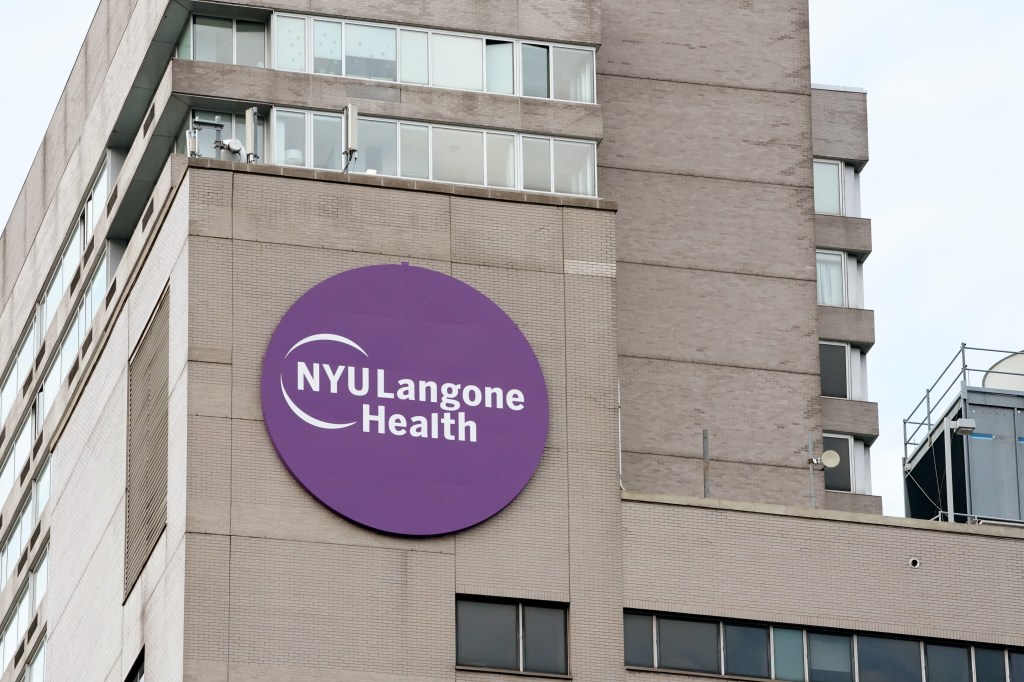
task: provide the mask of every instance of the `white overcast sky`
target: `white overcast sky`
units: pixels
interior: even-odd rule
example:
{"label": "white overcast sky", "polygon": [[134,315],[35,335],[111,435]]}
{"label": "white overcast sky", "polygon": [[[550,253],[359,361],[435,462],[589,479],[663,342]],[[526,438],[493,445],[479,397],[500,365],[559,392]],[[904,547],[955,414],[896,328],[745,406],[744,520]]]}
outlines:
{"label": "white overcast sky", "polygon": [[[811,0],[812,80],[817,83],[863,87],[868,91],[871,160],[862,176],[862,213],[873,220],[874,251],[865,266],[867,306],[875,310],[878,343],[868,357],[870,398],[880,404],[880,437],[872,449],[875,493],[884,495],[886,514],[902,514],[902,420],[964,341],[971,345],[1007,349],[1024,349],[1023,299],[1017,291],[1024,241],[1018,198],[1024,196],[1024,37],[1024,3],[1019,0]],[[11,3],[5,8],[0,49],[0,92],[5,92],[9,105],[0,109],[7,158],[0,166],[0,220],[5,222],[30,166],[95,11],[91,0],[51,0],[33,3]]]}

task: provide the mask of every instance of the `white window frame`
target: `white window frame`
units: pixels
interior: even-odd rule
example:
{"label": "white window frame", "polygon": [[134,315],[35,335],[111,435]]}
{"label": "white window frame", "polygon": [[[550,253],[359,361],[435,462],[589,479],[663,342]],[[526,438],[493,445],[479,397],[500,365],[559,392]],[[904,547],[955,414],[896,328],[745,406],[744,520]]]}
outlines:
{"label": "white window frame", "polygon": [[835,304],[823,303],[819,300],[816,304],[831,307],[850,307],[849,280],[847,263],[849,256],[846,252],[826,249],[816,249],[816,271],[817,269],[817,255],[826,255],[839,256],[841,264],[842,288],[842,303],[838,305]]}
{"label": "white window frame", "polygon": [[[827,345],[840,346],[845,349],[845,367],[846,389],[846,400],[850,400],[852,395],[851,366],[850,356],[851,352],[851,344],[843,342],[819,339],[819,345]],[[844,399],[833,396],[821,396],[838,399]]]}
{"label": "white window frame", "polygon": [[825,164],[838,166],[838,171],[839,211],[836,213],[818,213],[816,205],[815,208],[815,213],[821,215],[846,216],[846,194],[844,169],[845,163],[839,160],[814,157],[813,164]]}
{"label": "white window frame", "polygon": [[[277,33],[277,17],[305,20],[305,73],[314,74],[313,39],[313,21],[322,21],[340,24],[342,28],[342,43],[341,47],[342,77],[364,80],[369,83],[391,83],[424,87],[438,87],[434,83],[432,52],[433,35],[440,35],[472,38],[481,40],[482,86],[481,90],[472,90],[446,87],[441,89],[472,92],[509,97],[528,97],[522,94],[522,78],[521,45],[526,44],[545,46],[549,52],[548,67],[549,97],[530,96],[529,99],[542,99],[580,104],[596,105],[598,100],[596,56],[596,48],[591,46],[518,39],[506,36],[431,29],[425,27],[400,25],[332,17],[307,15],[291,12],[274,12],[268,24],[267,41],[269,67],[278,71]],[[396,81],[384,81],[348,75],[346,52],[346,28],[348,24],[371,27],[392,29],[396,31]],[[553,51],[557,48],[589,52],[591,63],[593,101],[566,100],[554,98],[553,63]],[[487,92],[487,41],[507,42],[513,45],[513,94]],[[401,30],[425,33],[427,37],[427,84],[405,82],[402,77]],[[233,47],[233,61],[237,60],[237,50]],[[193,28],[192,45],[195,53]],[[233,23],[233,35],[237,33]],[[212,16],[201,14],[192,16]],[[330,76],[334,74],[315,74]]]}
{"label": "white window frame", "polygon": [[191,56],[183,57],[177,54],[178,46],[180,42],[180,33],[175,45],[175,53],[178,58],[196,61],[195,54],[196,50],[195,35],[196,18],[206,18],[228,20],[232,21],[232,50],[231,65],[237,65],[237,39],[238,35],[237,26],[239,21],[250,23],[264,23],[265,28],[264,35],[264,67],[248,67],[252,68],[269,68],[271,50],[269,44],[271,31],[269,22],[263,22],[253,19],[241,19],[202,13],[190,13],[187,28],[190,34]]}

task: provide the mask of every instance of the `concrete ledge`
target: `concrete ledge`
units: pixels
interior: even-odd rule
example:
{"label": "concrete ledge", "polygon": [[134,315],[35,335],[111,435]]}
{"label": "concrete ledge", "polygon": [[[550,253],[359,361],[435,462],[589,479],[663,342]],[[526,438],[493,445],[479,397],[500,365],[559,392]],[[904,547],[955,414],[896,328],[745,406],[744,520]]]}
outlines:
{"label": "concrete ledge", "polygon": [[625,502],[645,503],[675,506],[714,509],[764,515],[795,517],[869,525],[916,529],[941,533],[957,533],[965,535],[997,537],[1024,540],[1024,527],[986,526],[980,525],[952,523],[868,514],[852,511],[821,509],[739,501],[622,491],[619,498]]}
{"label": "concrete ledge", "polygon": [[883,504],[880,496],[831,491],[825,491],[823,505],[825,509],[855,513],[872,514],[882,515]]}
{"label": "concrete ledge", "polygon": [[815,235],[815,244],[817,248],[838,250],[857,255],[860,260],[865,260],[872,250],[871,223],[869,219],[816,214],[814,219]]}
{"label": "concrete ledge", "polygon": [[373,175],[369,175],[265,164],[249,164],[202,158],[188,158],[188,167],[299,179],[378,187],[401,190],[426,192],[529,204],[613,211],[618,211],[618,203],[610,200],[576,196],[549,194],[483,187]]}
{"label": "concrete ledge", "polygon": [[817,305],[819,339],[846,342],[868,351],[875,343],[875,335],[874,312],[870,310],[853,308]]}
{"label": "concrete ledge", "polygon": [[869,446],[878,436],[878,408],[877,403],[826,397],[821,397],[822,431],[846,434],[864,440]]}
{"label": "concrete ledge", "polygon": [[813,149],[814,157],[844,160],[860,168],[869,160],[868,147],[866,94],[861,92],[826,89],[811,89]]}

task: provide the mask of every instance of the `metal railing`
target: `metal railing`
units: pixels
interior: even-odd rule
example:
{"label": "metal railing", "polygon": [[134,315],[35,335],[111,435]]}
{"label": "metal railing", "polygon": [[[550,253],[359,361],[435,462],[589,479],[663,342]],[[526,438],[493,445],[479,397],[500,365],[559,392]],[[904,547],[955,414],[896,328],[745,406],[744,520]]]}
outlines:
{"label": "metal railing", "polygon": [[970,347],[962,342],[958,351],[942,371],[936,381],[925,391],[923,396],[903,422],[904,444],[904,460],[907,461],[922,444],[930,444],[936,427],[954,404],[962,398],[966,387],[982,387],[986,376],[997,375],[1020,378],[1021,389],[1024,393],[1024,373],[992,369],[998,362],[1013,356],[1024,355],[1024,351],[1012,351]]}

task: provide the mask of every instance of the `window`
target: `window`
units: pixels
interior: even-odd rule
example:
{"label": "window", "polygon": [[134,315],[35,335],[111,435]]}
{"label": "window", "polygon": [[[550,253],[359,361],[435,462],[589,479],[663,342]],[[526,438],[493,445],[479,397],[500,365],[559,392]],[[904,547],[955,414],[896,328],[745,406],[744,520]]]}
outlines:
{"label": "window", "polygon": [[399,128],[400,137],[401,173],[402,177],[418,179],[428,179],[430,175],[429,152],[429,141],[430,129],[426,126],[408,124],[402,123]]}
{"label": "window", "polygon": [[398,176],[398,158],[397,123],[384,121],[364,120],[359,123],[359,148],[355,164],[353,168],[355,172],[372,172],[378,174],[393,176]]}
{"label": "window", "polygon": [[836,161],[815,160],[813,164],[813,173],[815,212],[825,214],[839,215],[843,214],[842,169],[843,163]]}
{"label": "window", "polygon": [[[624,619],[626,665],[651,668],[710,673],[719,673],[719,622],[625,612]],[[736,660],[741,657],[737,650]]]}
{"label": "window", "polygon": [[819,344],[820,358],[821,396],[849,399],[849,363],[848,359],[849,347],[845,344],[822,342]]}
{"label": "window", "polygon": [[465,667],[498,669],[551,674],[568,674],[567,638],[567,606],[538,602],[511,602],[458,598],[456,602],[457,664]]}
{"label": "window", "polygon": [[917,641],[860,635],[857,642],[859,682],[890,682],[895,679],[904,682],[921,682],[921,643]]}
{"label": "window", "polygon": [[773,631],[773,644],[775,679],[790,682],[804,682],[804,643],[803,632],[799,630],[781,628],[775,627]]}
{"label": "window", "polygon": [[[0,549],[0,592],[4,589],[8,581],[14,574],[34,529],[44,510],[48,501],[50,484],[49,463],[48,461],[37,475],[29,498],[15,516]],[[37,605],[45,591],[46,574],[44,569],[41,574],[41,586],[37,593]],[[45,558],[39,563],[45,568]]]}
{"label": "window", "polygon": [[1024,652],[1010,652],[1009,655],[1010,677],[1010,682],[1024,682]]}
{"label": "window", "polygon": [[[198,124],[196,132],[197,156],[211,158],[221,158],[221,151],[214,146],[219,134],[215,124],[220,124],[219,136],[221,140],[238,139],[244,146],[247,142],[247,127],[245,114],[233,114],[228,112],[206,111],[194,110],[190,120]],[[257,159],[263,157],[265,141],[265,125],[263,117],[257,116],[256,120],[255,149],[244,150],[255,154]],[[183,145],[178,146],[180,153],[185,153],[187,148]]]}
{"label": "window", "polygon": [[429,34],[424,31],[400,30],[400,76],[402,81],[408,83],[427,85],[429,81]]}
{"label": "window", "polygon": [[275,23],[276,68],[288,71],[306,71],[306,20],[301,18],[278,15]]}
{"label": "window", "polygon": [[233,63],[233,19],[196,16],[194,20],[194,33],[193,40],[194,60],[228,64]]}
{"label": "window", "polygon": [[483,90],[483,40],[476,38],[435,33],[432,37],[431,48],[432,80],[433,86],[467,90]]}
{"label": "window", "polygon": [[1005,682],[1006,674],[1006,658],[1004,650],[974,647],[975,682]]}
{"label": "window", "polygon": [[580,102],[594,102],[594,52],[589,50],[558,47],[553,47],[551,51],[552,57],[552,95],[553,99]]}
{"label": "window", "polygon": [[819,305],[838,306],[846,306],[846,299],[845,254],[840,252],[822,251],[817,251],[816,257],[817,269],[817,301]]}
{"label": "window", "polygon": [[769,635],[769,628],[764,626],[741,625],[725,623],[724,628],[725,644],[725,674],[766,678],[770,676]]}
{"label": "window", "polygon": [[485,40],[486,79],[486,91],[491,93],[508,94],[514,94],[514,44],[508,41],[494,40]]}
{"label": "window", "polygon": [[593,144],[555,140],[553,146],[554,193],[575,194],[591,196],[596,194],[595,170],[596,166],[596,150]]}
{"label": "window", "polygon": [[26,682],[45,682],[45,661],[46,641],[44,640],[33,653],[27,665],[22,678]]}
{"label": "window", "polygon": [[833,468],[826,468],[824,472],[826,490],[850,492],[853,490],[852,483],[852,467],[851,452],[852,438],[848,436],[823,435],[823,447],[825,451],[832,450],[839,454],[840,460],[839,464]]}
{"label": "window", "polygon": [[346,23],[345,32],[346,75],[378,80],[397,81],[397,29]]}
{"label": "window", "polygon": [[145,671],[144,656],[145,653],[144,648],[139,654],[129,673],[125,678],[125,682],[144,682],[144,675]]}
{"label": "window", "polygon": [[551,164],[550,155],[551,140],[524,136],[522,142],[523,188],[529,190],[547,192],[551,192]]}
{"label": "window", "polygon": [[809,665],[809,676],[810,682],[853,682],[854,678],[853,671],[851,637],[847,635],[816,633],[808,633]]}
{"label": "window", "polygon": [[278,164],[296,166],[307,166],[306,139],[306,113],[278,110],[276,114],[275,139],[275,159]]}
{"label": "window", "polygon": [[970,655],[970,648],[965,646],[953,646],[929,643],[925,644],[926,672],[929,682],[971,682]]}
{"label": "window", "polygon": [[550,96],[549,81],[549,48],[546,46],[523,43],[521,48],[522,92],[523,96],[546,98]]}
{"label": "window", "polygon": [[333,21],[313,20],[313,73],[336,75],[339,76],[343,75],[343,60],[342,43],[343,23]]}
{"label": "window", "polygon": [[484,161],[483,132],[434,127],[433,132],[433,179],[438,181],[480,185],[484,184]]}

